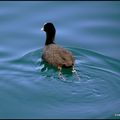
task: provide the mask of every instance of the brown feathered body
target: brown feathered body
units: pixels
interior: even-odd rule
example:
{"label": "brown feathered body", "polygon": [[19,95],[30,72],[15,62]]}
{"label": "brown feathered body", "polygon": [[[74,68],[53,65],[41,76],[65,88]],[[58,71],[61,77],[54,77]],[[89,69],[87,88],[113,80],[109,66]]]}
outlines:
{"label": "brown feathered body", "polygon": [[59,46],[55,44],[48,44],[50,45],[46,45],[44,48],[42,58],[48,63],[54,66],[59,67],[57,66],[62,67],[72,67],[74,64],[75,59],[74,58],[71,52],[63,48],[62,48]]}

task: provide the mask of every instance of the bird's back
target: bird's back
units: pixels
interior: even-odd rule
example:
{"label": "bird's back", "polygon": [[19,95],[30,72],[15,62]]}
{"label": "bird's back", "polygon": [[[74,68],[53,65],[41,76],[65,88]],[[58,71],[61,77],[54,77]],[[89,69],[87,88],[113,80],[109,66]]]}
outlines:
{"label": "bird's back", "polygon": [[46,45],[43,52],[42,58],[47,62],[50,64],[54,65],[55,66],[62,66],[69,67],[74,65],[74,61],[75,61],[73,56],[72,53],[65,49],[58,46],[59,45],[53,44],[49,44],[51,45]]}

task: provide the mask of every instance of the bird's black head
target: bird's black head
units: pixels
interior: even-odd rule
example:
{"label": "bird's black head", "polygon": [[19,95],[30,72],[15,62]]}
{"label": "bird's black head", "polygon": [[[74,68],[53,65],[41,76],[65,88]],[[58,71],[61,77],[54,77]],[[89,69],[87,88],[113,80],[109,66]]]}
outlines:
{"label": "bird's black head", "polygon": [[46,32],[46,41],[45,45],[51,44],[55,43],[54,42],[53,43],[56,31],[54,25],[51,23],[45,23],[43,27],[42,29],[41,27],[41,30]]}
{"label": "bird's black head", "polygon": [[48,32],[55,32],[56,31],[54,25],[51,23],[45,23],[42,29],[43,31]]}

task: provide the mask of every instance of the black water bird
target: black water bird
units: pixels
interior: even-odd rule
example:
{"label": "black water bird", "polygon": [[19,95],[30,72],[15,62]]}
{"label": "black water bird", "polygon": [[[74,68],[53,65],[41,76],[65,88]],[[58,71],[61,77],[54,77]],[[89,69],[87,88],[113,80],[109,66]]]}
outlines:
{"label": "black water bird", "polygon": [[49,64],[54,66],[58,68],[60,75],[61,73],[61,71],[63,67],[67,68],[71,68],[70,67],[74,69],[71,71],[75,72],[74,66],[75,60],[75,59],[72,53],[66,49],[59,46],[60,45],[55,44],[55,38],[56,30],[53,24],[53,23],[48,22],[50,23],[45,23],[42,29],[41,30],[46,32],[46,38],[44,50],[43,49],[42,59],[45,61]]}

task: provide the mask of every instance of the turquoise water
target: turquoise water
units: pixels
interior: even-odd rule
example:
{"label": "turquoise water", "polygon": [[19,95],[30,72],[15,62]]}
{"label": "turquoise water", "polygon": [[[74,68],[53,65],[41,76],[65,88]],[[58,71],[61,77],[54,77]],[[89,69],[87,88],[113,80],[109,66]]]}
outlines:
{"label": "turquoise water", "polygon": [[[15,2],[0,2],[0,66],[0,118],[116,118],[120,118],[120,53],[119,55],[120,47],[120,2],[83,2],[32,2],[19,1]],[[50,66],[45,67],[45,64],[41,61],[41,56],[45,41],[45,34],[40,29],[46,21],[53,22],[57,29],[56,42],[58,44],[73,52],[76,59],[75,63],[75,67],[80,77],[80,81],[68,70],[64,69],[63,72],[66,81],[59,80],[58,71]]]}

